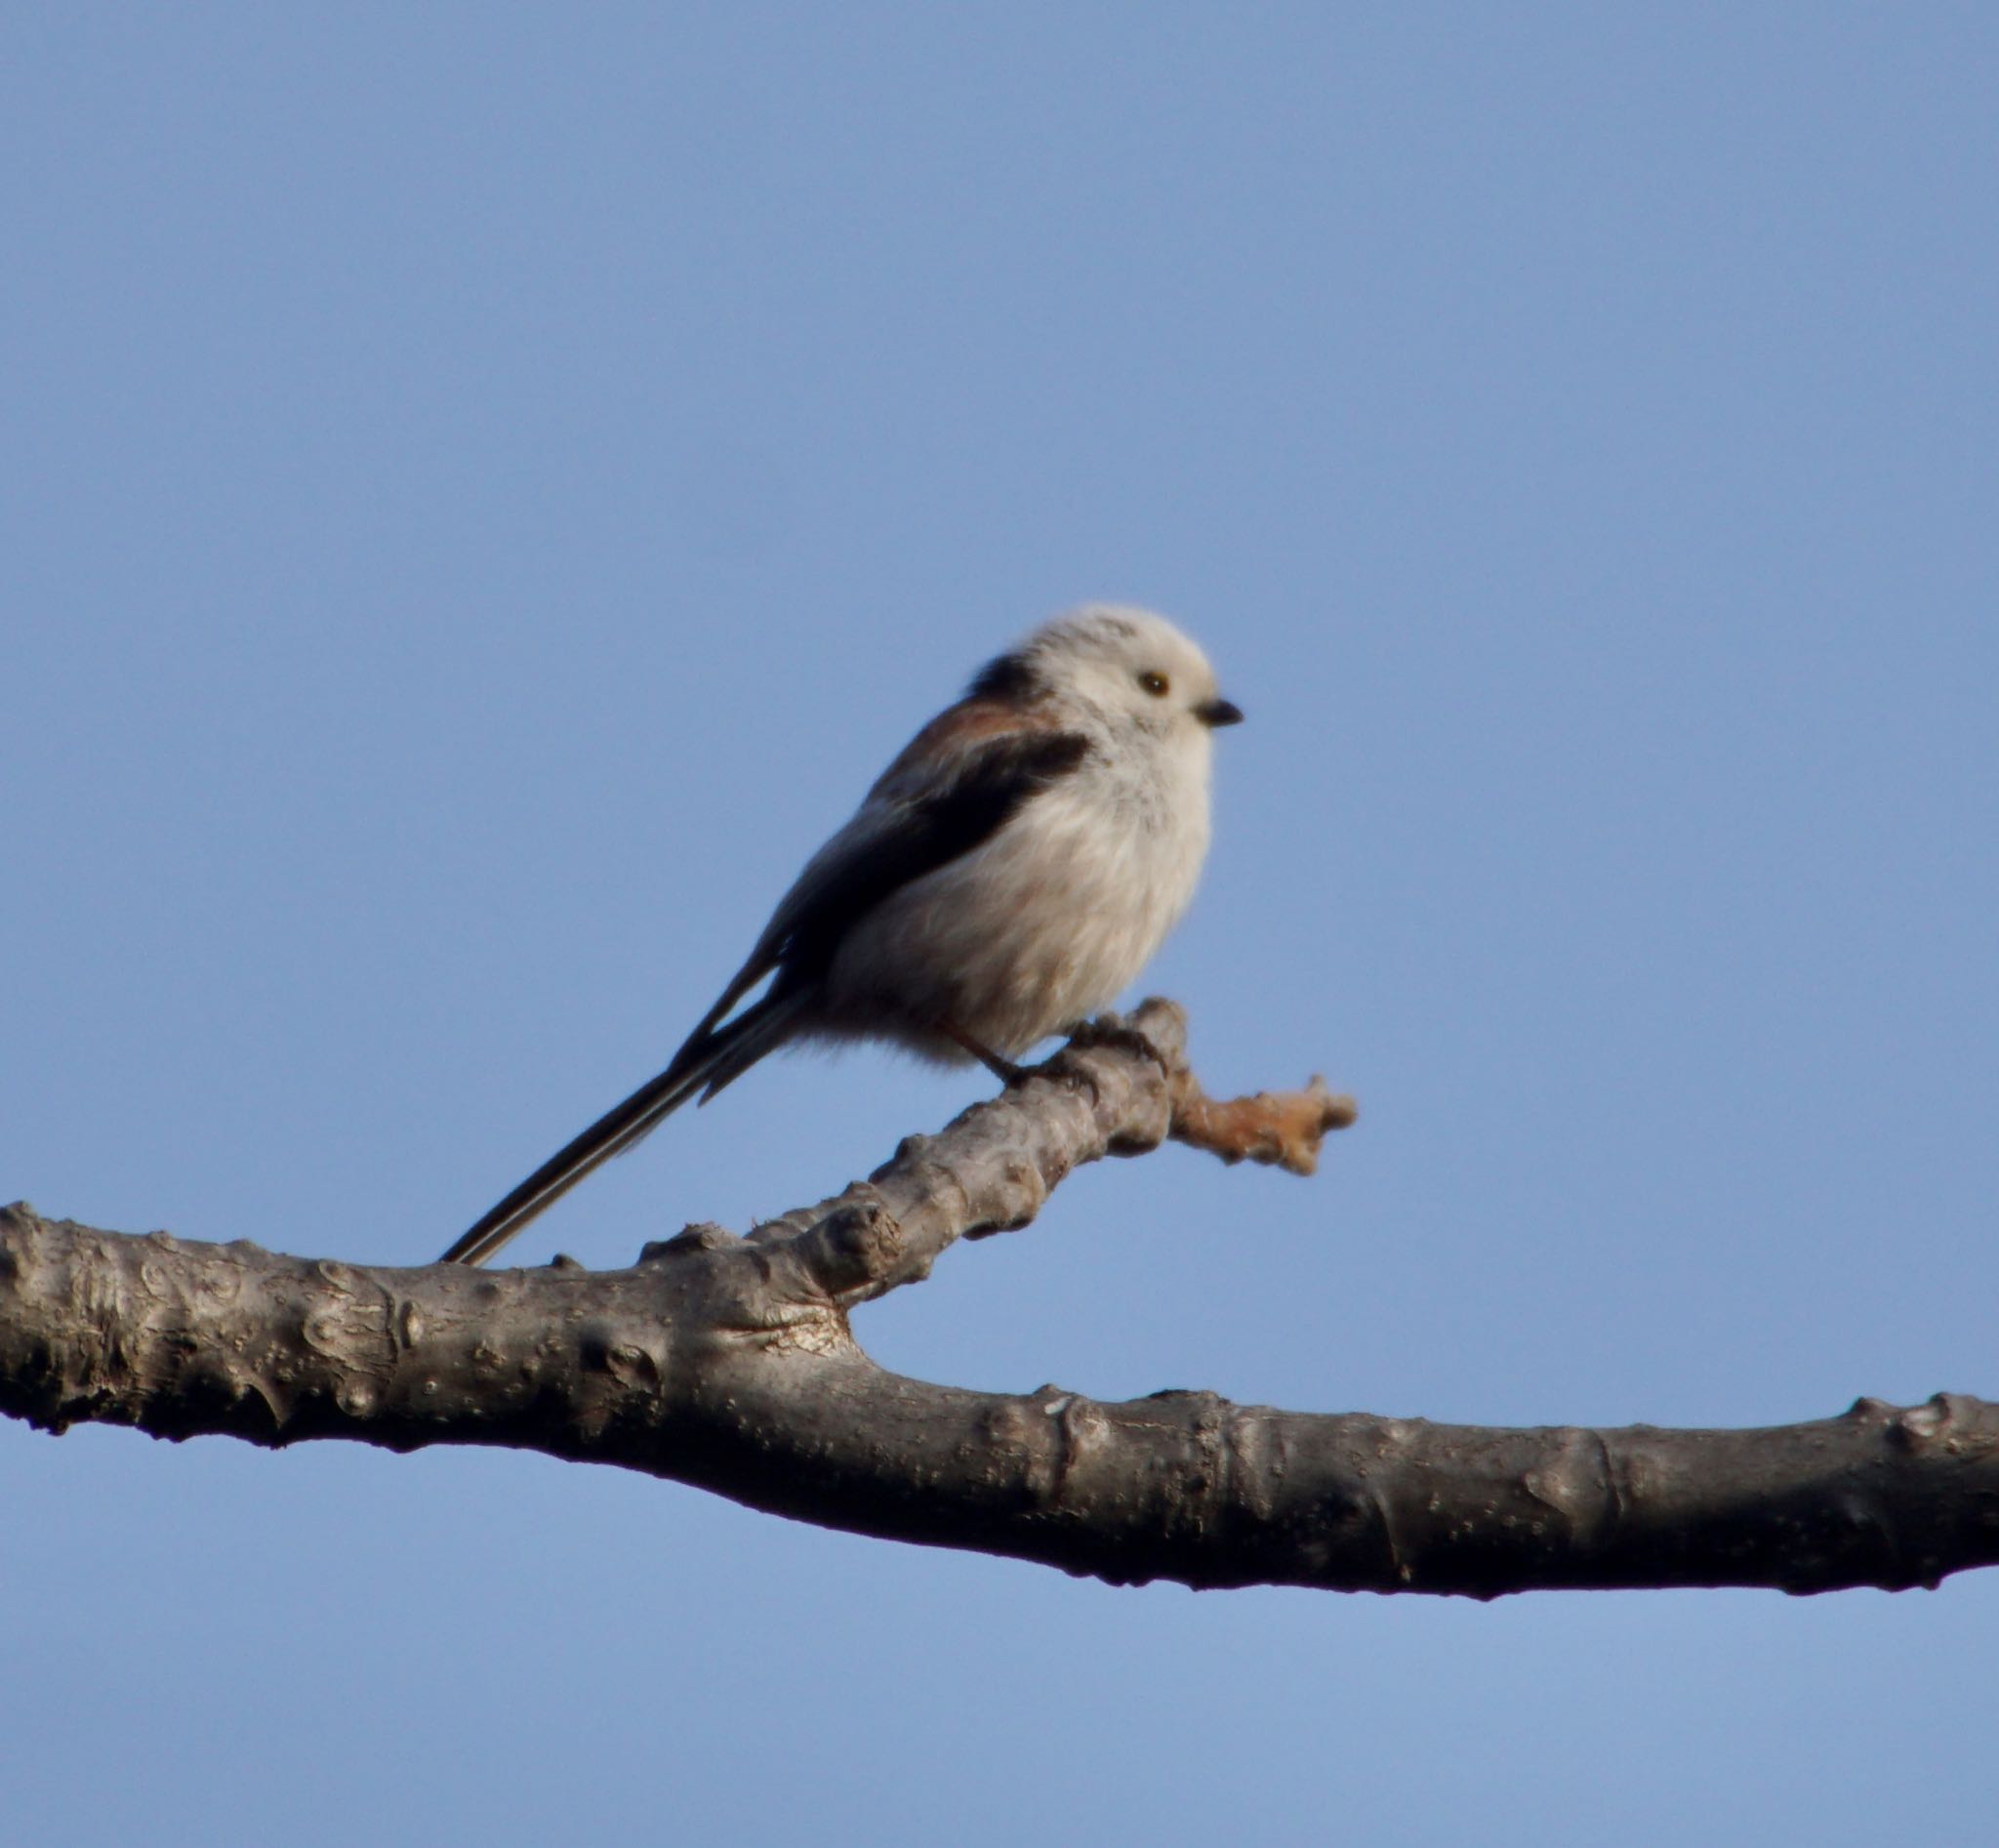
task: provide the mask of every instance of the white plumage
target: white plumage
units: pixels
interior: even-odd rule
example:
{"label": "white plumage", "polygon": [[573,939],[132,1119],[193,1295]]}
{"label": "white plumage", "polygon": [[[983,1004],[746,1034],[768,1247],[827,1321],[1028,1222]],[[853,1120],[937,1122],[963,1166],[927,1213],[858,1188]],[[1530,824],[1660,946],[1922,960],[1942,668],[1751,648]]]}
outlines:
{"label": "white plumage", "polygon": [[[1012,1057],[1107,1006],[1133,980],[1191,901],[1208,842],[1211,730],[1239,719],[1199,647],[1161,616],[1126,607],[1092,604],[1046,624],[982,672],[965,697],[937,717],[887,768],[849,822],[813,857],[780,904],[745,965],[665,1071],[576,1138],[472,1226],[445,1257],[478,1263],[601,1162],[630,1147],[697,1090],[705,1099],[779,1046],[801,1040],[885,1039],[942,1062],[978,1057],[1008,1077]],[[764,996],[730,1012],[768,974]]]}

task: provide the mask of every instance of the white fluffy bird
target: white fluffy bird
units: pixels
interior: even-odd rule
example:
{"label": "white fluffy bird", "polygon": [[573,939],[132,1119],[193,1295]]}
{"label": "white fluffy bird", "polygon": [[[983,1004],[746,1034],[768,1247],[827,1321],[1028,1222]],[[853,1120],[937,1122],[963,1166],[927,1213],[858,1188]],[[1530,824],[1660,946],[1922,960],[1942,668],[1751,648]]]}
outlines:
{"label": "white fluffy bird", "polygon": [[[778,906],[749,958],[664,1071],[570,1142],[481,1217],[444,1254],[445,1260],[480,1263],[598,1165],[631,1147],[697,1091],[705,1101],[772,1050],[796,1041],[887,1040],[942,1063],[976,1057],[1011,1083],[1017,1055],[1109,1005],[1135,977],[1190,903],[1209,840],[1210,731],[1241,720],[1199,647],[1161,616],[1135,608],[1090,604],[1046,624],[980,672],[964,696],[924,727],[872,788],[856,813],[813,857]],[[767,976],[761,998],[731,1012]]]}

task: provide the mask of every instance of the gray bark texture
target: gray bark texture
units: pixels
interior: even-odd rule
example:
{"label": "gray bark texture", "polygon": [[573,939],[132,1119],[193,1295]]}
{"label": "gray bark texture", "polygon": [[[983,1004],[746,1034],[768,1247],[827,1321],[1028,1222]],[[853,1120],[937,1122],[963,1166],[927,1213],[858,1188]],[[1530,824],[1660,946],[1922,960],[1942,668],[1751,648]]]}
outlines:
{"label": "gray bark texture", "polygon": [[1202,1391],[1107,1404],[1050,1386],[1026,1396],[977,1393],[892,1376],[867,1358],[848,1328],[852,1306],[921,1278],[951,1243],[1024,1226],[1071,1169],[1108,1154],[1136,1155],[1168,1140],[1311,1172],[1321,1137],[1354,1113],[1321,1087],[1218,1103],[1189,1074],[1180,1010],[1153,1001],[1130,1019],[1090,1028],[1022,1086],[967,1111],[936,1137],[911,1137],[870,1180],[741,1235],[693,1226],[620,1271],[371,1267],[46,1220],[23,1205],[0,1211],[0,1411],[57,1432],[81,1419],[130,1424],[165,1438],[223,1433],[267,1446],[341,1437],[406,1452],[440,1443],[493,1444],[623,1466],[702,1487],[756,1508],[864,1534],[1025,1558],[1122,1584],[1164,1579],[1203,1588],[1268,1583],[1490,1596],[1531,1589],[1760,1584],[1794,1591],[1932,1585],[1953,1571],[1999,1562],[1999,1407],[1950,1394],[1907,1410],[1862,1399],[1841,1417],[1767,1430],[1495,1429],[1235,1405]]}

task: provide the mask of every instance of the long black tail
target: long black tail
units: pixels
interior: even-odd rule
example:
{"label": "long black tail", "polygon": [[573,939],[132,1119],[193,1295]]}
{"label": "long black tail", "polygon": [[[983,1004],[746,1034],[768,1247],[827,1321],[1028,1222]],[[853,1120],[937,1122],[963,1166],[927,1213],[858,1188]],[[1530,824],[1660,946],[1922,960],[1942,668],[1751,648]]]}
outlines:
{"label": "long black tail", "polygon": [[443,1254],[442,1261],[481,1264],[547,1208],[609,1159],[632,1147],[692,1095],[706,1087],[704,1101],[787,1039],[803,997],[768,995],[723,1027],[698,1032],[668,1068],[579,1134],[477,1220]]}

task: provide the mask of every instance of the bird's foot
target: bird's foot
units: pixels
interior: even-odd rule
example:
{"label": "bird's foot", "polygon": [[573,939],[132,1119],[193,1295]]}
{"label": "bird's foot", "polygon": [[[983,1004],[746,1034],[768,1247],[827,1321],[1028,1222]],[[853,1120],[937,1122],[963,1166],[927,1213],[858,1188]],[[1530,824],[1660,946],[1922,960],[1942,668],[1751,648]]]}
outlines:
{"label": "bird's foot", "polygon": [[1144,1032],[1122,1015],[1116,1013],[1104,1013],[1093,1018],[1076,1023],[1067,1029],[1068,1050],[1084,1050],[1102,1048],[1122,1050],[1148,1059],[1165,1069],[1169,1069],[1169,1060]]}
{"label": "bird's foot", "polygon": [[1093,1105],[1102,1103],[1102,1091],[1095,1071],[1076,1054],[1098,1049],[1122,1051],[1152,1062],[1170,1073],[1167,1058],[1143,1032],[1119,1013],[1107,1013],[1072,1025],[1066,1031],[1067,1043],[1050,1062],[1050,1069],[1070,1084],[1089,1092]]}

